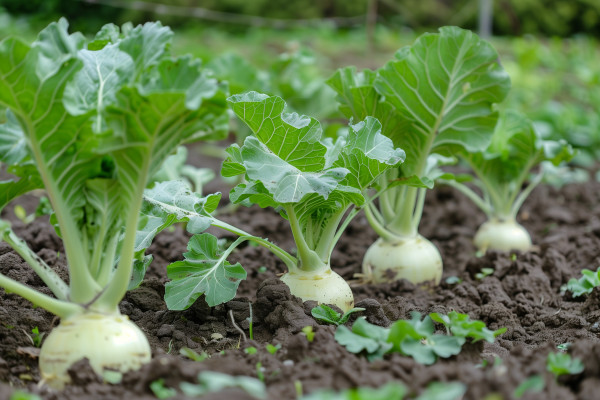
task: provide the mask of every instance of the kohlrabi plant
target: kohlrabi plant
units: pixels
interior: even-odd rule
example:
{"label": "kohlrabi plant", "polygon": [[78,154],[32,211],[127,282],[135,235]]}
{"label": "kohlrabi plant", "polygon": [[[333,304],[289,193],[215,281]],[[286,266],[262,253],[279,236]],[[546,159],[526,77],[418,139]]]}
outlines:
{"label": "kohlrabi plant", "polygon": [[481,196],[464,183],[457,180],[448,180],[447,183],[456,188],[469,197],[487,215],[487,220],[478,230],[474,238],[474,243],[480,251],[492,250],[505,251],[515,250],[526,251],[531,248],[532,242],[529,234],[524,227],[517,222],[517,215],[521,206],[531,192],[543,179],[543,170],[530,178],[532,169],[545,160],[556,165],[571,158],[573,154],[572,147],[563,141],[544,140],[538,133],[531,122],[524,116],[510,110],[501,113],[491,143],[485,150],[477,152],[462,152],[461,157],[468,162],[475,175],[473,183],[482,192]]}
{"label": "kohlrabi plant", "polygon": [[378,189],[381,193],[377,204],[371,203],[365,209],[370,224],[380,237],[368,250],[363,261],[363,270],[366,280],[377,282],[388,281],[404,278],[416,283],[427,282],[439,283],[442,275],[442,261],[439,251],[431,242],[419,234],[418,229],[427,190],[440,175],[438,164],[443,158],[433,155],[437,153],[446,156],[454,154],[458,151],[475,152],[488,148],[497,118],[493,105],[502,101],[510,88],[509,77],[500,65],[497,52],[491,45],[471,32],[455,27],[444,27],[439,33],[421,35],[413,45],[399,49],[394,59],[378,70],[357,72],[353,67],[338,70],[328,82],[337,93],[341,111],[349,118],[361,120],[370,115],[381,120],[383,134],[392,139],[394,145],[406,151],[406,161],[398,168],[391,169],[378,179]]}
{"label": "kohlrabi plant", "polygon": [[230,194],[230,201],[247,205],[256,204],[262,207],[273,207],[288,221],[296,244],[297,256],[282,257],[289,271],[280,278],[290,287],[291,293],[305,300],[315,300],[320,303],[335,304],[345,312],[353,308],[353,296],[350,287],[331,267],[333,249],[353,216],[371,200],[365,197],[370,186],[389,169],[397,167],[405,158],[404,151],[395,147],[390,139],[381,134],[381,125],[377,119],[370,117],[350,125],[347,136],[339,136],[336,141],[323,139],[320,123],[309,117],[284,112],[285,102],[280,98],[250,92],[245,94],[232,96],[228,100],[234,112],[253,132],[241,147],[235,144],[228,148],[229,157],[224,164],[221,174],[228,176],[244,174],[246,182],[235,187]]}
{"label": "kohlrabi plant", "polygon": [[149,243],[138,228],[148,226],[148,218],[141,215],[143,195],[146,185],[168,155],[184,142],[213,137],[218,121],[227,120],[225,97],[218,82],[203,72],[197,59],[187,56],[172,58],[168,52],[172,35],[170,29],[154,22],[139,26],[124,25],[122,29],[112,24],[104,26],[92,41],[88,41],[79,33],[69,34],[67,21],[63,19],[43,30],[31,46],[14,37],[0,41],[0,105],[7,107],[7,122],[0,126],[0,159],[17,178],[1,182],[0,207],[32,189],[44,188],[54,211],[50,218],[63,242],[68,265],[69,279],[68,284],[14,233],[9,222],[0,220],[0,236],[23,258],[49,287],[54,296],[43,294],[0,273],[0,286],[59,316],[62,322],[44,340],[39,358],[42,380],[59,388],[69,380],[66,369],[85,356],[99,375],[106,369],[124,371],[135,369],[150,359],[150,347],[143,332],[119,312],[118,306],[130,285],[134,264],[144,264],[150,259],[143,254]]}

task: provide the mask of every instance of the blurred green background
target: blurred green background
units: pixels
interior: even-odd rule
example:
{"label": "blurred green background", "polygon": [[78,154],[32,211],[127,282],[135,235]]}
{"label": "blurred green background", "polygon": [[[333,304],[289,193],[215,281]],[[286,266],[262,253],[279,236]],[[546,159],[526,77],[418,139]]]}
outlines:
{"label": "blurred green background", "polygon": [[232,93],[254,90],[282,96],[293,110],[319,118],[332,131],[345,122],[338,113],[334,93],[323,83],[336,68],[352,64],[360,68],[378,68],[391,58],[397,49],[412,42],[421,32],[434,31],[445,25],[455,25],[479,31],[481,4],[490,3],[491,41],[500,53],[502,63],[511,75],[513,90],[502,107],[515,108],[527,114],[546,137],[564,138],[580,150],[575,163],[584,167],[593,165],[600,155],[600,0],[262,0],[70,0],[0,0],[0,39],[8,35],[17,35],[31,41],[43,27],[62,16],[69,20],[72,29],[91,35],[106,23],[122,24],[128,22],[135,24],[158,19],[175,30],[174,53],[192,53],[202,58],[218,77],[228,81]]}

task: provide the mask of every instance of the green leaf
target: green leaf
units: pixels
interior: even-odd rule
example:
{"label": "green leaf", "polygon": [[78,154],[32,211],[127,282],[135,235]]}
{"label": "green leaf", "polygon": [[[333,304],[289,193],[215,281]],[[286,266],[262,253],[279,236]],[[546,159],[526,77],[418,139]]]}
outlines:
{"label": "green leaf", "polygon": [[[172,39],[173,34],[170,28],[162,26],[160,22],[151,22],[143,25],[139,25],[130,30],[123,29],[124,37],[119,44],[119,49],[130,55],[135,64],[136,75],[140,75],[151,66],[159,61],[166,53]],[[111,39],[115,37],[114,28],[111,28]]]}
{"label": "green leaf", "polygon": [[0,162],[10,165],[21,164],[30,159],[30,154],[26,142],[26,138],[20,125],[13,112],[10,109],[6,111],[6,122],[0,125]]}
{"label": "green leaf", "polygon": [[508,92],[510,84],[508,76],[498,62],[498,54],[489,43],[480,39],[472,32],[455,27],[443,27],[438,34],[424,34],[408,49],[404,50],[399,59],[390,62],[380,69],[374,84],[376,89],[399,113],[408,123],[408,127],[396,144],[405,150],[409,156],[403,167],[406,176],[423,173],[425,159],[433,151],[447,151],[458,147],[473,151],[485,149],[489,143],[497,117],[492,110],[492,104],[502,101]]}
{"label": "green leaf", "polygon": [[547,370],[553,374],[557,377],[561,375],[571,374],[575,375],[583,372],[584,368],[583,362],[577,358],[572,358],[568,353],[557,352],[559,353],[549,353],[547,359]]}
{"label": "green leaf", "polygon": [[527,393],[538,393],[544,390],[545,386],[546,386],[545,381],[542,375],[533,375],[525,380],[514,390],[513,394],[515,398],[520,398]]}
{"label": "green leaf", "polygon": [[101,132],[106,127],[102,121],[105,107],[115,103],[117,91],[125,84],[129,84],[132,80],[134,75],[134,62],[128,54],[120,50],[116,44],[110,44],[100,50],[94,51],[83,49],[78,52],[78,58],[82,61],[83,67],[66,86],[63,98],[64,106],[71,115],[80,115],[85,114],[92,110],[96,111],[96,121],[94,125],[96,132]]}
{"label": "green leaf", "polygon": [[368,323],[365,317],[359,317],[353,325],[351,330],[342,325],[338,326],[335,335],[335,339],[340,345],[345,346],[348,351],[355,353],[366,352],[369,360],[379,359],[393,347],[387,341],[390,330]]}
{"label": "green leaf", "polygon": [[163,230],[176,223],[187,222],[186,229],[193,234],[201,233],[209,227],[212,221],[211,213],[215,211],[221,198],[220,194],[212,194],[205,197],[192,192],[188,184],[182,181],[168,181],[157,183],[153,188],[144,190],[144,201],[141,211],[141,216],[136,237],[135,251],[139,251],[148,248],[155,236]]}
{"label": "green leaf", "polygon": [[303,396],[300,400],[400,400],[404,399],[407,392],[406,387],[400,382],[392,381],[378,388],[360,387],[354,389],[350,389],[336,393],[328,389],[316,391],[307,396]]}
{"label": "green leaf", "polygon": [[299,115],[295,113],[284,113],[285,103],[279,96],[269,96],[255,92],[249,92],[244,94],[231,96],[228,101],[236,115],[249,126],[259,140],[274,155],[302,172],[317,172],[323,170],[325,163],[325,155],[327,148],[320,142],[322,130],[319,122],[309,117]]}
{"label": "green leaf", "polygon": [[232,265],[226,260],[228,253],[221,253],[218,249],[217,238],[207,233],[198,235],[194,235],[188,244],[188,251],[184,255],[185,259],[171,264],[167,267],[168,278],[172,280],[165,285],[165,300],[169,309],[174,310],[183,310],[193,304],[200,295],[204,294],[207,302],[211,307],[228,301],[234,297],[241,280],[246,279],[246,272],[239,263]]}
{"label": "green leaf", "polygon": [[203,371],[198,376],[198,384],[192,384],[184,381],[180,386],[183,393],[188,396],[192,397],[196,397],[211,393],[218,392],[228,388],[239,388],[254,398],[259,399],[267,399],[267,393],[264,383],[254,378],[243,376],[232,376],[218,372],[208,371]]}
{"label": "green leaf", "polygon": [[316,319],[320,321],[326,322],[331,324],[338,325],[342,315],[330,307],[325,304],[320,304],[311,310],[311,315]]}
{"label": "green leaf", "polygon": [[339,158],[332,165],[348,169],[350,172],[342,183],[355,188],[362,190],[371,186],[380,175],[392,167],[404,162],[406,156],[403,150],[394,148],[393,143],[390,139],[381,134],[381,124],[377,119],[370,117],[366,117],[365,120],[349,126],[349,134],[345,139],[345,143],[340,152]]}
{"label": "green leaf", "polygon": [[435,321],[443,324],[451,331],[454,336],[466,338],[468,337],[474,339],[473,341],[484,340],[493,343],[497,336],[506,331],[506,327],[493,331],[487,328],[484,322],[475,320],[476,321],[471,320],[468,314],[460,314],[455,311],[451,311],[447,316],[436,313],[429,314],[433,321]]}
{"label": "green leaf", "polygon": [[576,278],[571,278],[568,282],[566,286],[567,290],[571,291],[574,297],[578,297],[582,295],[589,294],[593,291],[594,288],[600,286],[600,266],[596,271],[592,271],[584,268],[581,272],[582,273],[582,277],[578,279]]}
{"label": "green leaf", "polygon": [[416,400],[462,400],[467,388],[465,384],[458,382],[434,382],[429,384],[427,388],[421,395],[416,398]]}

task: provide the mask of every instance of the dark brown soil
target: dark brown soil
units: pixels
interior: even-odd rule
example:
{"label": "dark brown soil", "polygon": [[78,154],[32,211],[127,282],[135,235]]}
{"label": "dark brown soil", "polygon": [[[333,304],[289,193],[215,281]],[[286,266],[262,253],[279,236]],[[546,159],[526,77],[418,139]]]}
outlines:
{"label": "dark brown soil", "polygon": [[[459,356],[440,360],[432,366],[423,366],[409,358],[394,354],[374,363],[349,352],[334,341],[334,327],[318,323],[309,314],[314,303],[301,304],[276,277],[285,270],[283,264],[262,247],[245,246],[233,256],[248,270],[248,279],[240,285],[237,299],[210,309],[202,299],[184,312],[167,311],[163,300],[166,264],[182,258],[188,238],[181,228],[160,235],[149,251],[156,257],[142,286],[127,295],[120,309],[146,332],[155,354],[151,363],[137,372],[126,374],[121,385],[102,384],[84,362],[73,369],[74,384],[59,394],[39,384],[36,354],[28,335],[35,326],[47,333],[59,322],[52,315],[0,289],[0,399],[7,399],[16,387],[38,394],[44,399],[155,399],[149,385],[161,377],[166,386],[177,388],[182,381],[194,382],[199,372],[209,370],[256,377],[259,362],[270,399],[295,399],[299,385],[305,394],[320,388],[342,389],[359,386],[377,386],[399,379],[417,395],[432,381],[462,381],[468,388],[465,399],[480,400],[485,398],[512,399],[514,390],[526,379],[539,373],[547,381],[543,392],[526,394],[522,399],[597,399],[600,380],[600,290],[584,299],[561,294],[561,286],[585,268],[595,270],[600,264],[600,183],[569,185],[559,190],[543,186],[536,189],[521,211],[520,220],[531,233],[537,248],[526,254],[490,253],[478,258],[470,239],[484,218],[466,198],[449,188],[441,187],[429,192],[420,232],[438,245],[444,260],[444,279],[437,290],[424,290],[404,281],[392,284],[353,286],[357,306],[367,308],[362,314],[372,323],[385,326],[398,319],[407,318],[414,309],[422,313],[458,311],[485,322],[490,329],[508,328],[494,343],[468,344]],[[355,218],[332,257],[337,271],[349,281],[359,271],[362,256],[375,237],[363,216]],[[257,235],[267,237],[288,250],[294,246],[287,225],[273,210],[239,208],[234,215],[225,215],[221,218]],[[48,264],[66,274],[61,244],[44,217],[26,227],[12,216],[12,207],[7,207],[1,216],[13,220],[14,229]],[[560,343],[572,343],[569,352],[584,361],[584,373],[555,380],[546,370],[546,358]],[[5,243],[0,243],[0,272],[48,293],[41,281]],[[183,346],[212,356],[201,362],[190,361],[178,354]],[[248,337],[250,304],[252,308],[254,340],[245,341],[230,319],[230,314]],[[230,389],[212,398],[245,400],[249,395]],[[316,333],[314,341],[309,343],[301,329],[311,325]],[[484,267],[494,268],[494,274],[479,280],[474,276]],[[267,343],[283,345],[274,355],[264,349]],[[30,211],[36,206],[32,196],[20,202]],[[463,280],[455,285],[444,282],[451,275]],[[245,354],[244,347],[256,346],[257,354]]]}

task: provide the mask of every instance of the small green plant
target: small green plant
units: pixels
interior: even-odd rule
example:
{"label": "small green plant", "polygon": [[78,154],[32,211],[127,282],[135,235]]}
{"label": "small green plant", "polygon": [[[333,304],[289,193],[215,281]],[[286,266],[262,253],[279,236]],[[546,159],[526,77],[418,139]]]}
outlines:
{"label": "small green plant", "polygon": [[150,388],[154,395],[159,399],[167,399],[176,396],[178,392],[174,388],[170,388],[166,387],[164,383],[164,379],[161,378],[150,383]]}
{"label": "small green plant", "polygon": [[252,355],[257,354],[258,350],[256,347],[252,346],[245,348],[244,351],[247,354]]}
{"label": "small green plant", "polygon": [[302,328],[302,332],[306,337],[308,342],[311,343],[312,343],[314,339],[315,333],[313,330],[312,326],[306,326]]}
{"label": "small green plant", "polygon": [[45,332],[43,333],[39,333],[39,329],[36,325],[31,331],[31,335],[30,337],[34,346],[39,348],[42,344],[43,338],[45,336]]}
{"label": "small green plant", "polygon": [[277,351],[281,349],[281,344],[274,345],[267,343],[265,346],[266,350],[271,354],[274,355]]}
{"label": "small green plant", "polygon": [[320,304],[311,310],[311,315],[317,320],[321,321],[338,326],[346,323],[351,315],[352,314],[358,312],[364,311],[365,309],[356,307],[349,310],[342,314],[336,311],[332,308],[324,304]]}
{"label": "small green plant", "polygon": [[540,133],[526,117],[514,111],[509,110],[501,113],[489,146],[481,151],[461,151],[460,155],[471,167],[474,173],[474,185],[483,192],[481,196],[462,182],[447,179],[446,183],[454,187],[470,198],[487,216],[487,220],[478,230],[474,238],[474,242],[478,249],[483,252],[490,250],[509,251],[513,250],[528,251],[532,245],[529,233],[516,220],[519,209],[531,192],[542,180],[544,176],[543,169],[524,186],[533,168],[543,162],[550,162],[557,165],[572,158],[574,153],[570,145],[563,140],[558,141],[544,140]]}
{"label": "small green plant", "polygon": [[[227,388],[239,388],[251,396],[256,399],[266,399],[267,397],[265,386],[263,382],[251,377],[243,376],[233,376],[221,373],[210,371],[205,371],[198,374],[198,384],[183,382],[179,385],[181,390],[186,396],[193,397],[200,397],[209,393],[218,392]],[[257,371],[263,366],[257,365]]]}
{"label": "small green plant", "polygon": [[572,344],[573,343],[567,342],[563,343],[562,343],[558,345],[557,344],[557,349],[563,352],[569,351],[568,350]]}
{"label": "small green plant", "polygon": [[445,283],[449,285],[453,285],[462,283],[462,279],[456,276],[450,276],[446,278]]}
{"label": "small green plant", "polygon": [[41,398],[37,395],[19,390],[13,392],[9,399],[10,400],[41,400]]}
{"label": "small green plant", "polygon": [[570,374],[572,375],[581,373],[584,369],[584,366],[581,360],[576,358],[572,358],[569,354],[562,352],[556,353],[549,353],[547,360],[547,370],[552,373],[556,377],[563,375]]}
{"label": "small green plant", "polygon": [[[331,390],[320,390],[300,398],[300,400],[394,400],[413,399],[406,387],[401,382],[390,382],[378,388],[360,387],[339,392],[334,392]],[[431,382],[423,393],[414,399],[417,400],[461,400],[466,390],[466,386],[459,382]]]}
{"label": "small green plant", "polygon": [[596,271],[592,271],[584,268],[581,272],[582,273],[582,277],[578,279],[576,278],[571,278],[566,285],[565,290],[572,292],[573,297],[578,297],[584,295],[590,294],[594,288],[600,286],[600,266]]}
{"label": "small green plant", "polygon": [[537,393],[543,391],[546,385],[545,381],[542,375],[533,375],[524,381],[514,390],[513,394],[515,398],[520,398],[527,393]]}
{"label": "small green plant", "polygon": [[261,362],[257,362],[256,366],[256,370],[257,376],[260,381],[264,383],[265,378],[264,373],[264,367],[263,367]]}
{"label": "small green plant", "polygon": [[493,331],[487,328],[484,322],[476,320],[471,320],[467,314],[463,314],[452,311],[446,315],[435,313],[430,314],[431,319],[444,325],[448,334],[466,338],[471,338],[475,342],[480,340],[484,340],[493,344],[495,338],[506,331],[506,328],[501,328],[495,331]]}
{"label": "small green plant", "polygon": [[[482,321],[471,321],[467,315],[454,313],[449,316],[445,316],[435,313],[422,319],[420,313],[413,311],[411,320],[401,320],[394,322],[388,329],[368,323],[364,317],[358,318],[351,330],[342,325],[338,326],[335,335],[336,341],[346,347],[348,351],[355,353],[365,353],[369,360],[379,359],[389,352],[397,352],[414,358],[417,362],[427,365],[433,364],[439,357],[446,358],[458,354],[468,337],[475,341],[482,340],[493,342],[495,337],[504,332],[505,328],[495,331],[488,330]],[[453,334],[443,335],[434,333],[434,319],[444,324],[448,332]]]}
{"label": "small green plant", "polygon": [[202,353],[199,353],[187,347],[183,347],[179,349],[179,354],[187,358],[197,362],[201,362],[209,358],[210,358],[210,356],[207,352],[203,351]]}
{"label": "small green plant", "polygon": [[492,275],[494,273],[494,269],[493,268],[489,268],[485,267],[481,269],[480,272],[476,273],[475,276],[476,279],[481,280],[488,276]]}

